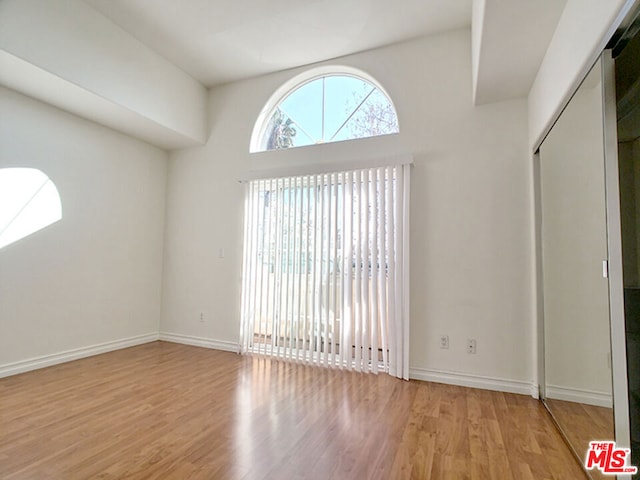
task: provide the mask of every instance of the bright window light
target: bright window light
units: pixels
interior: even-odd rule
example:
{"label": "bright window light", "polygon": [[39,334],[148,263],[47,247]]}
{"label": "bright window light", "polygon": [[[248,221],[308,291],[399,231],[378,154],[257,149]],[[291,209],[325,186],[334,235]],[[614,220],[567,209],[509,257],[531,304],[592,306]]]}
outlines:
{"label": "bright window light", "polygon": [[306,75],[291,87],[289,81],[283,94],[281,88],[267,103],[257,122],[252,139],[251,151],[266,151],[384,135],[398,133],[399,129],[396,111],[389,97],[373,79],[366,78],[363,72],[346,71],[315,74],[310,78]]}
{"label": "bright window light", "polygon": [[0,249],[8,245],[46,227],[62,218],[61,200],[57,189],[52,181],[42,171],[32,168],[1,168],[0,173]]}

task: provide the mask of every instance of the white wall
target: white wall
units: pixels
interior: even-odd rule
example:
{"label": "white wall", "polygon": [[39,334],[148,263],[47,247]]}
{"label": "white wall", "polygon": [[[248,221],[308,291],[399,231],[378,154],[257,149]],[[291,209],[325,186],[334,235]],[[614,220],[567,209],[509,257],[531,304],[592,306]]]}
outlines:
{"label": "white wall", "polygon": [[[470,33],[465,29],[343,58],[331,63],[348,65],[368,72],[386,88],[399,110],[400,135],[249,155],[249,143],[254,121],[272,92],[302,69],[283,72],[215,88],[211,94],[212,129],[207,145],[171,153],[167,199],[167,227],[161,331],[234,345],[238,338],[241,271],[243,187],[237,180],[249,170],[380,157],[385,155],[411,153],[416,163],[412,173],[411,276],[411,363],[414,373],[426,377],[437,370],[533,383],[533,364],[530,205],[531,180],[527,160],[527,115],[525,99],[478,107],[472,107]],[[465,339],[477,338],[477,355],[465,354]],[[448,350],[438,349],[438,335],[449,334],[451,346]],[[205,312],[206,322],[199,322],[199,312]],[[225,250],[224,258],[219,258],[220,248]]]}
{"label": "white wall", "polygon": [[[3,0],[0,4],[0,60],[9,54],[13,57],[3,61],[13,70],[1,72],[0,78],[6,85],[49,102],[53,100],[61,107],[90,118],[98,118],[114,128],[127,132],[144,132],[162,145],[163,136],[176,136],[174,143],[178,145],[192,145],[204,143],[206,124],[205,110],[207,91],[200,83],[159,55],[81,0]],[[84,110],[75,97],[91,94],[97,96]],[[36,67],[43,72],[35,72],[19,64],[17,58]],[[65,82],[63,87],[70,90],[65,99],[60,94],[60,78]],[[38,88],[33,88],[34,78],[40,78]],[[140,126],[143,119],[148,123],[145,129]],[[102,114],[95,112],[99,105]],[[22,68],[26,73],[19,78]],[[109,104],[100,105],[100,100]]]}
{"label": "white wall", "polygon": [[553,121],[587,73],[626,14],[630,9],[635,0],[568,0],[553,37],[528,96],[529,116],[529,142],[531,147],[537,147],[550,128]]}
{"label": "white wall", "polygon": [[167,154],[154,147],[0,87],[0,167],[28,166],[38,168],[47,174],[57,186],[62,202],[62,220],[36,233],[0,250],[0,367],[34,358],[148,334],[157,334],[160,316],[161,288]]}

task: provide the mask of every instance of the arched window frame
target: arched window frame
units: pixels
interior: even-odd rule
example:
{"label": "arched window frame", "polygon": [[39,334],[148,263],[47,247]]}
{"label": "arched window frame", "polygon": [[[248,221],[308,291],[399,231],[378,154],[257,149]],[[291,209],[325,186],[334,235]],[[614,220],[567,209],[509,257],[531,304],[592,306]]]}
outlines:
{"label": "arched window frame", "polygon": [[[367,73],[361,70],[352,67],[344,66],[328,65],[311,69],[292,78],[283,84],[273,93],[260,112],[254,125],[250,142],[250,153],[269,151],[263,148],[261,144],[270,119],[276,110],[284,100],[295,91],[320,78],[330,76],[350,76],[369,83],[385,96],[392,108],[396,116],[398,123],[398,133],[400,129],[396,106],[391,97],[385,89],[377,80]],[[373,138],[371,137],[358,137],[361,138]]]}

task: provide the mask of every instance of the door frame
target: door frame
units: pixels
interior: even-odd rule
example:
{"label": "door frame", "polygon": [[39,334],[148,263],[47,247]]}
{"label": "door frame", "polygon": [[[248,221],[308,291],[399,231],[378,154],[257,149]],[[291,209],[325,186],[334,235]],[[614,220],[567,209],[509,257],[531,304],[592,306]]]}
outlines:
{"label": "door frame", "polygon": [[[615,82],[615,62],[610,48],[602,53],[603,116],[605,171],[605,187],[607,226],[609,292],[611,343],[611,362],[612,370],[615,438],[618,448],[630,448],[630,432],[626,344],[623,275],[619,180],[617,124]],[[632,478],[628,475],[619,475],[619,479]]]}

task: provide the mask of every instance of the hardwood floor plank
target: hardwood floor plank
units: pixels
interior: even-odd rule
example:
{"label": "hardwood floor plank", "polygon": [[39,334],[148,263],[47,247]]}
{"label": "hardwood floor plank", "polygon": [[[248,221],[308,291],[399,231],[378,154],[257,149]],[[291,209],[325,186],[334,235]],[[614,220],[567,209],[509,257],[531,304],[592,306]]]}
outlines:
{"label": "hardwood floor plank", "polygon": [[528,480],[585,478],[540,403],[530,397],[415,381],[406,382],[384,375],[369,375],[315,367],[162,342],[157,342],[0,379],[0,476],[3,480],[48,479],[224,479],[238,480],[305,479]]}

